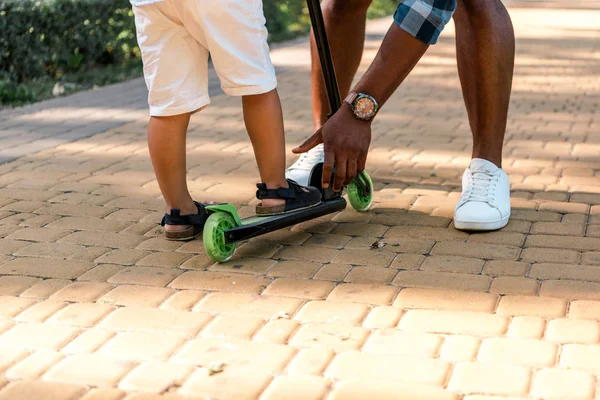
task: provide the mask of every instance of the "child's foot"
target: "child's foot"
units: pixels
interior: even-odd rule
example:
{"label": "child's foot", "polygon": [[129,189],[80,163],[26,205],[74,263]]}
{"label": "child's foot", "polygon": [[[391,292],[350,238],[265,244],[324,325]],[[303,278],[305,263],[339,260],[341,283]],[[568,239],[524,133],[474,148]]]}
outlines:
{"label": "child's foot", "polygon": [[169,240],[185,241],[193,239],[199,235],[202,231],[206,220],[208,216],[204,206],[197,202],[193,202],[196,208],[196,213],[181,215],[181,209],[171,209],[169,213],[165,214],[161,223],[165,230],[165,237]]}
{"label": "child's foot", "polygon": [[291,179],[286,179],[288,187],[281,187],[277,189],[267,189],[266,185],[262,183],[256,185],[258,189],[256,195],[261,202],[256,208],[257,215],[264,216],[279,214],[311,207],[317,205],[321,202],[321,193],[317,188],[309,186],[301,186]]}

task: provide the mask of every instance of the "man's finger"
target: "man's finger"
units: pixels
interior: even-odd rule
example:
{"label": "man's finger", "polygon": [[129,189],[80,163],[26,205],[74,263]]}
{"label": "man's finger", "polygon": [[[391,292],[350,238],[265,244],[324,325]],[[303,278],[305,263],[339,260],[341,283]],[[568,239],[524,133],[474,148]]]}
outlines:
{"label": "man's finger", "polygon": [[351,183],[351,182],[357,174],[357,162],[356,157],[351,157],[348,159],[347,164],[346,178],[344,184],[345,185],[347,185]]}
{"label": "man's finger", "polygon": [[357,160],[357,172],[361,172],[365,170],[366,163],[367,159],[367,152],[364,152],[360,154]]}
{"label": "man's finger", "polygon": [[318,129],[313,135],[302,144],[299,146],[293,149],[292,152],[296,154],[303,153],[304,153],[310,150],[323,142],[322,138],[321,129]]}
{"label": "man's finger", "polygon": [[345,158],[339,158],[341,159],[336,158],[336,168],[334,181],[333,190],[337,192],[341,190],[343,186],[345,179],[346,179],[347,161]]}
{"label": "man's finger", "polygon": [[323,169],[322,172],[322,188],[328,188],[331,182],[331,177],[333,170],[335,161],[335,157],[334,153],[325,149]]}

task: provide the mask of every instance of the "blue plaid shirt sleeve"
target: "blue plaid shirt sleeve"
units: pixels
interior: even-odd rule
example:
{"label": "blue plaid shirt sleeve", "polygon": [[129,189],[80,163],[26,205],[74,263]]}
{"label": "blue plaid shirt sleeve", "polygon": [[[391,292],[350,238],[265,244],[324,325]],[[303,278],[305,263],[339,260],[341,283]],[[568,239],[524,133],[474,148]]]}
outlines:
{"label": "blue plaid shirt sleeve", "polygon": [[399,5],[394,16],[394,20],[399,27],[416,38],[427,44],[435,44],[441,32],[452,17],[457,5],[456,0],[404,0]]}

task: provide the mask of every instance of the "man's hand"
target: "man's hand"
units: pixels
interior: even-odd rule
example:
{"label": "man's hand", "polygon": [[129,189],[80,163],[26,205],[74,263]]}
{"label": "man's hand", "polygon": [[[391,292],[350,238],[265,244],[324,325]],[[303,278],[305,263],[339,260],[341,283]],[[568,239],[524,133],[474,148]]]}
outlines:
{"label": "man's hand", "polygon": [[312,136],[301,145],[291,151],[296,154],[306,152],[323,142],[325,155],[323,168],[322,183],[323,188],[329,187],[334,166],[336,170],[333,191],[340,191],[343,186],[350,183],[357,173],[364,170],[371,138],[371,123],[356,119],[349,106],[345,105],[336,113]]}

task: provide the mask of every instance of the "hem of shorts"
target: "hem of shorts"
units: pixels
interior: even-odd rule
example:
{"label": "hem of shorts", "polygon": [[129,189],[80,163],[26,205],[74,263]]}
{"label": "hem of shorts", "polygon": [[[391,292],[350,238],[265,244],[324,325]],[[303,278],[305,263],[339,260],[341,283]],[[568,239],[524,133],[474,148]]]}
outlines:
{"label": "hem of shorts", "polygon": [[190,113],[194,114],[210,105],[210,99],[208,96],[204,96],[189,105],[178,107],[154,107],[150,106],[150,116],[162,117],[173,116]]}
{"label": "hem of shorts", "polygon": [[165,0],[144,0],[146,1],[135,2],[131,2],[130,0],[131,5],[137,7],[148,5],[164,1]]}
{"label": "hem of shorts", "polygon": [[237,96],[258,95],[267,93],[277,88],[277,79],[275,79],[270,82],[266,84],[261,85],[257,85],[236,87],[222,87],[223,91],[230,96]]}

